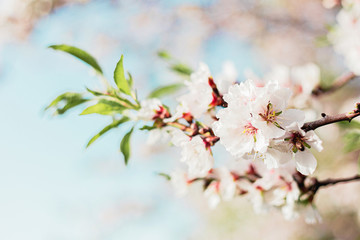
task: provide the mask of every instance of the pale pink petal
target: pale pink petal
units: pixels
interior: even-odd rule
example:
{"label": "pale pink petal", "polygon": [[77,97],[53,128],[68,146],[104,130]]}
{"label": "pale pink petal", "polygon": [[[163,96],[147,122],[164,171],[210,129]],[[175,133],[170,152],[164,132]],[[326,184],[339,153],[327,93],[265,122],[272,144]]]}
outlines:
{"label": "pale pink petal", "polygon": [[304,175],[308,175],[312,174],[315,170],[317,165],[317,161],[316,159],[310,151],[305,151],[307,150],[303,151],[299,151],[295,154],[295,158],[296,166],[297,170]]}

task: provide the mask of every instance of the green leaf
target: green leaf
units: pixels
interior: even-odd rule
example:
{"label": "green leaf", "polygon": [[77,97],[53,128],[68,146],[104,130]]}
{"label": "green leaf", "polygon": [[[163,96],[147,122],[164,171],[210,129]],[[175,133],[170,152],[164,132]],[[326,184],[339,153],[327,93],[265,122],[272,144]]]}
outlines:
{"label": "green leaf", "polygon": [[79,115],[83,115],[92,114],[94,113],[104,115],[113,115],[117,113],[120,113],[127,108],[118,103],[117,102],[103,99],[100,99],[98,103],[87,108]]}
{"label": "green leaf", "polygon": [[178,64],[172,65],[170,68],[175,72],[182,75],[189,76],[190,76],[193,71],[193,70],[186,65],[180,63]]}
{"label": "green leaf", "polygon": [[315,39],[315,45],[318,47],[326,47],[331,45],[331,44],[330,40],[329,40],[327,35],[323,35],[325,36],[320,36]]}
{"label": "green leaf", "polygon": [[125,166],[126,164],[127,166],[130,155],[130,141],[132,133],[134,129],[134,126],[123,138],[120,145],[120,149],[124,157]]}
{"label": "green leaf", "polygon": [[309,150],[311,147],[308,143],[304,142],[303,141],[304,146],[308,148]]}
{"label": "green leaf", "polygon": [[170,60],[172,58],[170,54],[166,51],[165,50],[161,50],[157,52],[157,55],[161,58],[166,60]]}
{"label": "green leaf", "polygon": [[64,45],[53,45],[48,47],[51,48],[55,50],[60,50],[68,53],[78,58],[91,66],[98,72],[102,74],[103,73],[101,68],[95,58],[91,56],[91,55],[83,50],[73,46],[66,45],[62,44]]}
{"label": "green leaf", "polygon": [[345,152],[350,152],[355,151],[360,149],[360,132],[356,131],[352,131],[345,134],[344,138],[345,146],[344,148]]}
{"label": "green leaf", "polygon": [[103,93],[91,90],[87,88],[87,91],[91,93],[95,96],[99,97],[103,97],[109,99],[116,99],[116,103],[120,104],[121,105],[126,108],[131,109],[139,109],[140,107],[136,105],[135,105],[130,101],[125,98],[123,98],[117,95],[116,92],[111,92],[112,89],[109,89],[110,92],[108,93]]}
{"label": "green leaf", "polygon": [[280,124],[276,122],[272,123],[277,127],[281,129],[285,129],[280,125],[278,125]]}
{"label": "green leaf", "polygon": [[149,131],[157,128],[154,126],[149,126],[145,125],[138,130],[145,130]]}
{"label": "green leaf", "polygon": [[103,96],[107,94],[99,92],[98,91],[94,91],[88,88],[86,88],[86,90],[95,96]]}
{"label": "green leaf", "polygon": [[325,24],[325,27],[327,31],[331,32],[335,31],[336,27],[335,25],[327,24]]}
{"label": "green leaf", "polygon": [[124,123],[130,120],[128,117],[124,117],[122,118],[114,121],[103,129],[97,134],[93,137],[91,138],[86,147],[88,147],[101,136],[110,130],[117,127],[123,123]]}
{"label": "green leaf", "polygon": [[360,122],[355,120],[353,120],[349,123],[348,121],[342,121],[337,123],[340,128],[347,129],[360,129]]}
{"label": "green leaf", "polygon": [[184,84],[175,83],[175,84],[168,85],[159,87],[152,91],[148,96],[148,98],[158,98],[167,95],[172,94],[176,92],[184,86]]}
{"label": "green leaf", "polygon": [[89,100],[90,99],[84,99],[82,94],[78,93],[71,92],[67,92],[65,93],[60,95],[50,103],[51,104],[44,109],[46,110],[52,107],[58,108],[56,110],[56,113],[60,115],[65,113],[66,111],[83,103]]}
{"label": "green leaf", "polygon": [[166,180],[170,181],[171,180],[171,176],[165,173],[157,173],[158,175],[163,177],[167,179]]}
{"label": "green leaf", "polygon": [[128,95],[132,94],[131,93],[131,90],[128,82],[125,77],[124,73],[123,62],[123,55],[121,55],[121,57],[115,69],[114,74],[114,78],[115,82],[119,89],[119,90]]}
{"label": "green leaf", "polygon": [[337,75],[329,69],[322,68],[320,72],[320,87],[323,89],[327,89],[331,87],[333,84],[335,78],[336,80]]}
{"label": "green leaf", "polygon": [[128,79],[127,79],[130,89],[132,88],[133,84],[133,79],[131,74],[129,73],[131,72],[127,72],[128,74]]}

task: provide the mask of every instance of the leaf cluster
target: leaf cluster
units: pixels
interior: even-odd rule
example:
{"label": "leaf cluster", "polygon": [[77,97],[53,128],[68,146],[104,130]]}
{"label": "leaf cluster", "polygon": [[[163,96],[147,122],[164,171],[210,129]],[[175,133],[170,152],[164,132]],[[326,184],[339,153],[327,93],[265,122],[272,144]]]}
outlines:
{"label": "leaf cluster", "polygon": [[[46,109],[55,109],[55,113],[60,115],[75,107],[91,102],[92,104],[83,110],[80,115],[96,114],[105,115],[109,115],[113,117],[113,121],[91,138],[87,145],[87,148],[100,137],[111,130],[118,127],[131,120],[129,116],[126,113],[130,111],[140,109],[140,104],[137,98],[136,93],[133,89],[133,79],[130,73],[127,74],[128,78],[126,78],[123,63],[123,55],[122,55],[116,66],[113,76],[116,88],[112,87],[109,83],[108,88],[105,92],[97,91],[86,88],[87,92],[83,93],[66,92],[54,99]],[[53,45],[48,48],[65,52],[77,58],[92,67],[101,78],[105,79],[103,75],[102,69],[95,58],[85,51],[76,47],[62,44],[63,45]],[[120,149],[124,157],[125,164],[127,164],[130,157],[130,141],[134,128],[133,126],[130,131],[123,136],[120,145]],[[87,95],[91,95],[88,97],[84,97]]]}

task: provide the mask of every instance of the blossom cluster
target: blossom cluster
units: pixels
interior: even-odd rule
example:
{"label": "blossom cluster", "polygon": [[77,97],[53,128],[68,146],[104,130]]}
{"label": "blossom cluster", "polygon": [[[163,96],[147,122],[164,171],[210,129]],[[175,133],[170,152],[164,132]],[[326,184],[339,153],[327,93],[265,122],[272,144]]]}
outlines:
{"label": "blossom cluster", "polygon": [[212,169],[206,178],[190,178],[186,172],[178,169],[171,174],[171,184],[173,185],[176,195],[183,196],[187,194],[193,183],[198,182],[202,182],[204,189],[204,195],[207,199],[208,204],[210,208],[214,208],[222,201],[230,201],[237,196],[242,196],[248,199],[253,206],[254,212],[258,214],[264,214],[274,210],[280,210],[286,220],[291,220],[303,217],[306,223],[312,224],[323,221],[315,206],[307,201],[301,201],[301,191],[298,186],[298,184],[294,179],[292,173],[293,169],[290,164],[284,168],[269,171],[260,160],[239,164],[234,170],[230,170],[224,166],[219,168]]}
{"label": "blossom cluster", "polygon": [[[194,183],[201,183],[210,208],[214,208],[222,201],[228,201],[238,196],[249,199],[256,213],[263,213],[275,209],[281,211],[285,219],[291,220],[303,216],[307,223],[320,222],[321,218],[314,205],[314,197],[319,187],[360,179],[360,175],[349,178],[320,181],[311,176],[317,167],[316,152],[323,151],[322,142],[314,131],[318,127],[345,120],[350,121],[354,118],[360,116],[360,103],[350,112],[329,116],[322,112],[321,119],[313,121],[317,106],[321,103],[314,98],[323,93],[336,90],[360,73],[360,56],[359,51],[360,29],[358,20],[360,16],[360,1],[342,0],[343,9],[337,14],[338,25],[329,34],[329,38],[333,43],[336,51],[345,56],[347,66],[353,72],[338,80],[328,89],[320,84],[320,68],[312,63],[299,66],[276,66],[261,78],[248,71],[245,79],[240,80],[234,64],[228,62],[224,64],[222,74],[213,77],[208,66],[201,62],[195,72],[163,51],[158,55],[170,62],[171,69],[187,77],[185,82],[156,88],[144,101],[139,100],[130,72],[126,78],[122,55],[114,71],[115,87],[108,83],[99,64],[91,55],[80,49],[66,45],[52,45],[52,49],[64,51],[80,59],[92,67],[105,83],[106,90],[93,91],[87,88],[87,94],[92,94],[91,99],[82,93],[67,92],[57,97],[47,108],[54,107],[57,114],[64,114],[68,109],[90,102],[97,102],[83,110],[82,115],[93,113],[112,116],[112,123],[104,128],[89,141],[88,146],[105,133],[127,122],[133,122],[133,127],[122,137],[120,148],[126,165],[130,155],[130,137],[134,130],[146,130],[149,134],[148,144],[170,143],[182,150],[179,159],[179,167],[169,174],[161,174],[170,180],[178,196],[185,195]],[[186,93],[177,97],[177,105],[170,107],[157,98],[167,92],[173,93],[182,88]],[[340,1],[322,1],[329,8],[340,4]]]}
{"label": "blossom cluster", "polygon": [[[308,72],[312,72],[318,78],[317,66],[311,65],[292,69],[286,79],[281,82],[272,77],[261,82],[249,79],[238,84],[236,71],[231,65],[227,65],[223,74],[217,78],[213,78],[207,65],[202,62],[197,70],[192,75],[186,85],[188,92],[178,98],[179,104],[172,115],[168,109],[159,99],[149,99],[141,102],[141,108],[138,112],[138,119],[154,122],[150,134],[152,141],[157,142],[161,139],[167,139],[174,145],[181,148],[181,162],[187,166],[187,171],[177,170],[171,174],[172,183],[176,188],[178,193],[185,194],[188,185],[195,181],[206,181],[204,194],[209,198],[209,206],[214,207],[222,200],[229,200],[238,195],[245,195],[253,202],[256,212],[263,212],[273,207],[281,209],[286,219],[292,219],[299,215],[299,204],[300,192],[292,176],[296,171],[303,176],[311,175],[316,168],[317,162],[310,148],[322,151],[322,142],[314,131],[305,131],[301,129],[305,120],[305,113],[301,110],[288,108],[289,101],[295,99],[300,95],[311,94],[311,91],[296,91],[293,97],[293,91],[285,86],[289,79],[297,79],[289,75],[299,76],[304,72],[303,76],[309,76]],[[244,171],[230,171],[226,167],[214,168],[215,161],[212,152],[213,146],[219,142],[232,157],[235,162],[244,162],[248,169]],[[288,86],[298,89],[300,85],[293,84]]]}
{"label": "blossom cluster", "polygon": [[343,6],[339,12],[337,16],[337,23],[334,28],[329,34],[329,38],[334,46],[335,51],[344,57],[345,63],[349,70],[353,72],[358,76],[360,73],[360,55],[359,51],[360,45],[360,1],[356,0],[345,0],[341,2]]}

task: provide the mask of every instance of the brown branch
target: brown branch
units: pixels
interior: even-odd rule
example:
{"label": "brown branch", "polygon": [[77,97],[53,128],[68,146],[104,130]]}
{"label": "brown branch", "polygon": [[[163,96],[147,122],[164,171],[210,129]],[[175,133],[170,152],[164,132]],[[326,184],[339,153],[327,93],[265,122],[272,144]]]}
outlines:
{"label": "brown branch", "polygon": [[321,181],[317,181],[317,185],[319,188],[322,187],[330,185],[335,185],[333,184],[348,182],[353,181],[360,180],[360,175],[358,174],[352,177],[345,178],[333,179],[330,178],[326,180]]}
{"label": "brown branch", "polygon": [[329,87],[325,88],[321,86],[316,87],[312,92],[312,95],[317,96],[319,96],[327,93],[331,93],[341,88],[346,85],[346,84],[352,80],[357,77],[354,73],[350,72],[351,73],[346,73],[342,75],[335,80],[333,85]]}
{"label": "brown branch", "polygon": [[317,192],[321,187],[325,187],[333,185],[340,183],[345,183],[360,180],[360,174],[356,174],[355,176],[346,178],[342,178],[334,179],[330,178],[325,180],[320,181],[316,178],[315,177],[308,179],[311,180],[311,184],[307,186],[306,186],[305,182],[307,178],[307,176],[303,175],[299,172],[297,172],[293,174],[293,178],[294,180],[297,184],[302,194],[303,201],[304,200],[308,200],[306,201],[312,202]]}
{"label": "brown branch", "polygon": [[333,185],[340,183],[344,183],[349,182],[356,181],[360,180],[360,175],[358,174],[352,177],[344,178],[333,179],[331,178],[321,181],[316,180],[318,179],[314,179],[314,183],[308,188],[312,193],[312,195],[316,195],[315,194],[319,189],[319,188],[328,186]]}
{"label": "brown branch", "polygon": [[360,103],[357,103],[356,106],[357,109],[353,110],[352,112],[334,115],[330,116],[323,113],[322,116],[323,116],[321,119],[310,122],[305,123],[302,127],[302,131],[303,129],[306,133],[308,131],[317,129],[319,127],[327,125],[333,123],[343,121],[349,121],[349,122],[356,117],[358,117],[360,114]]}

